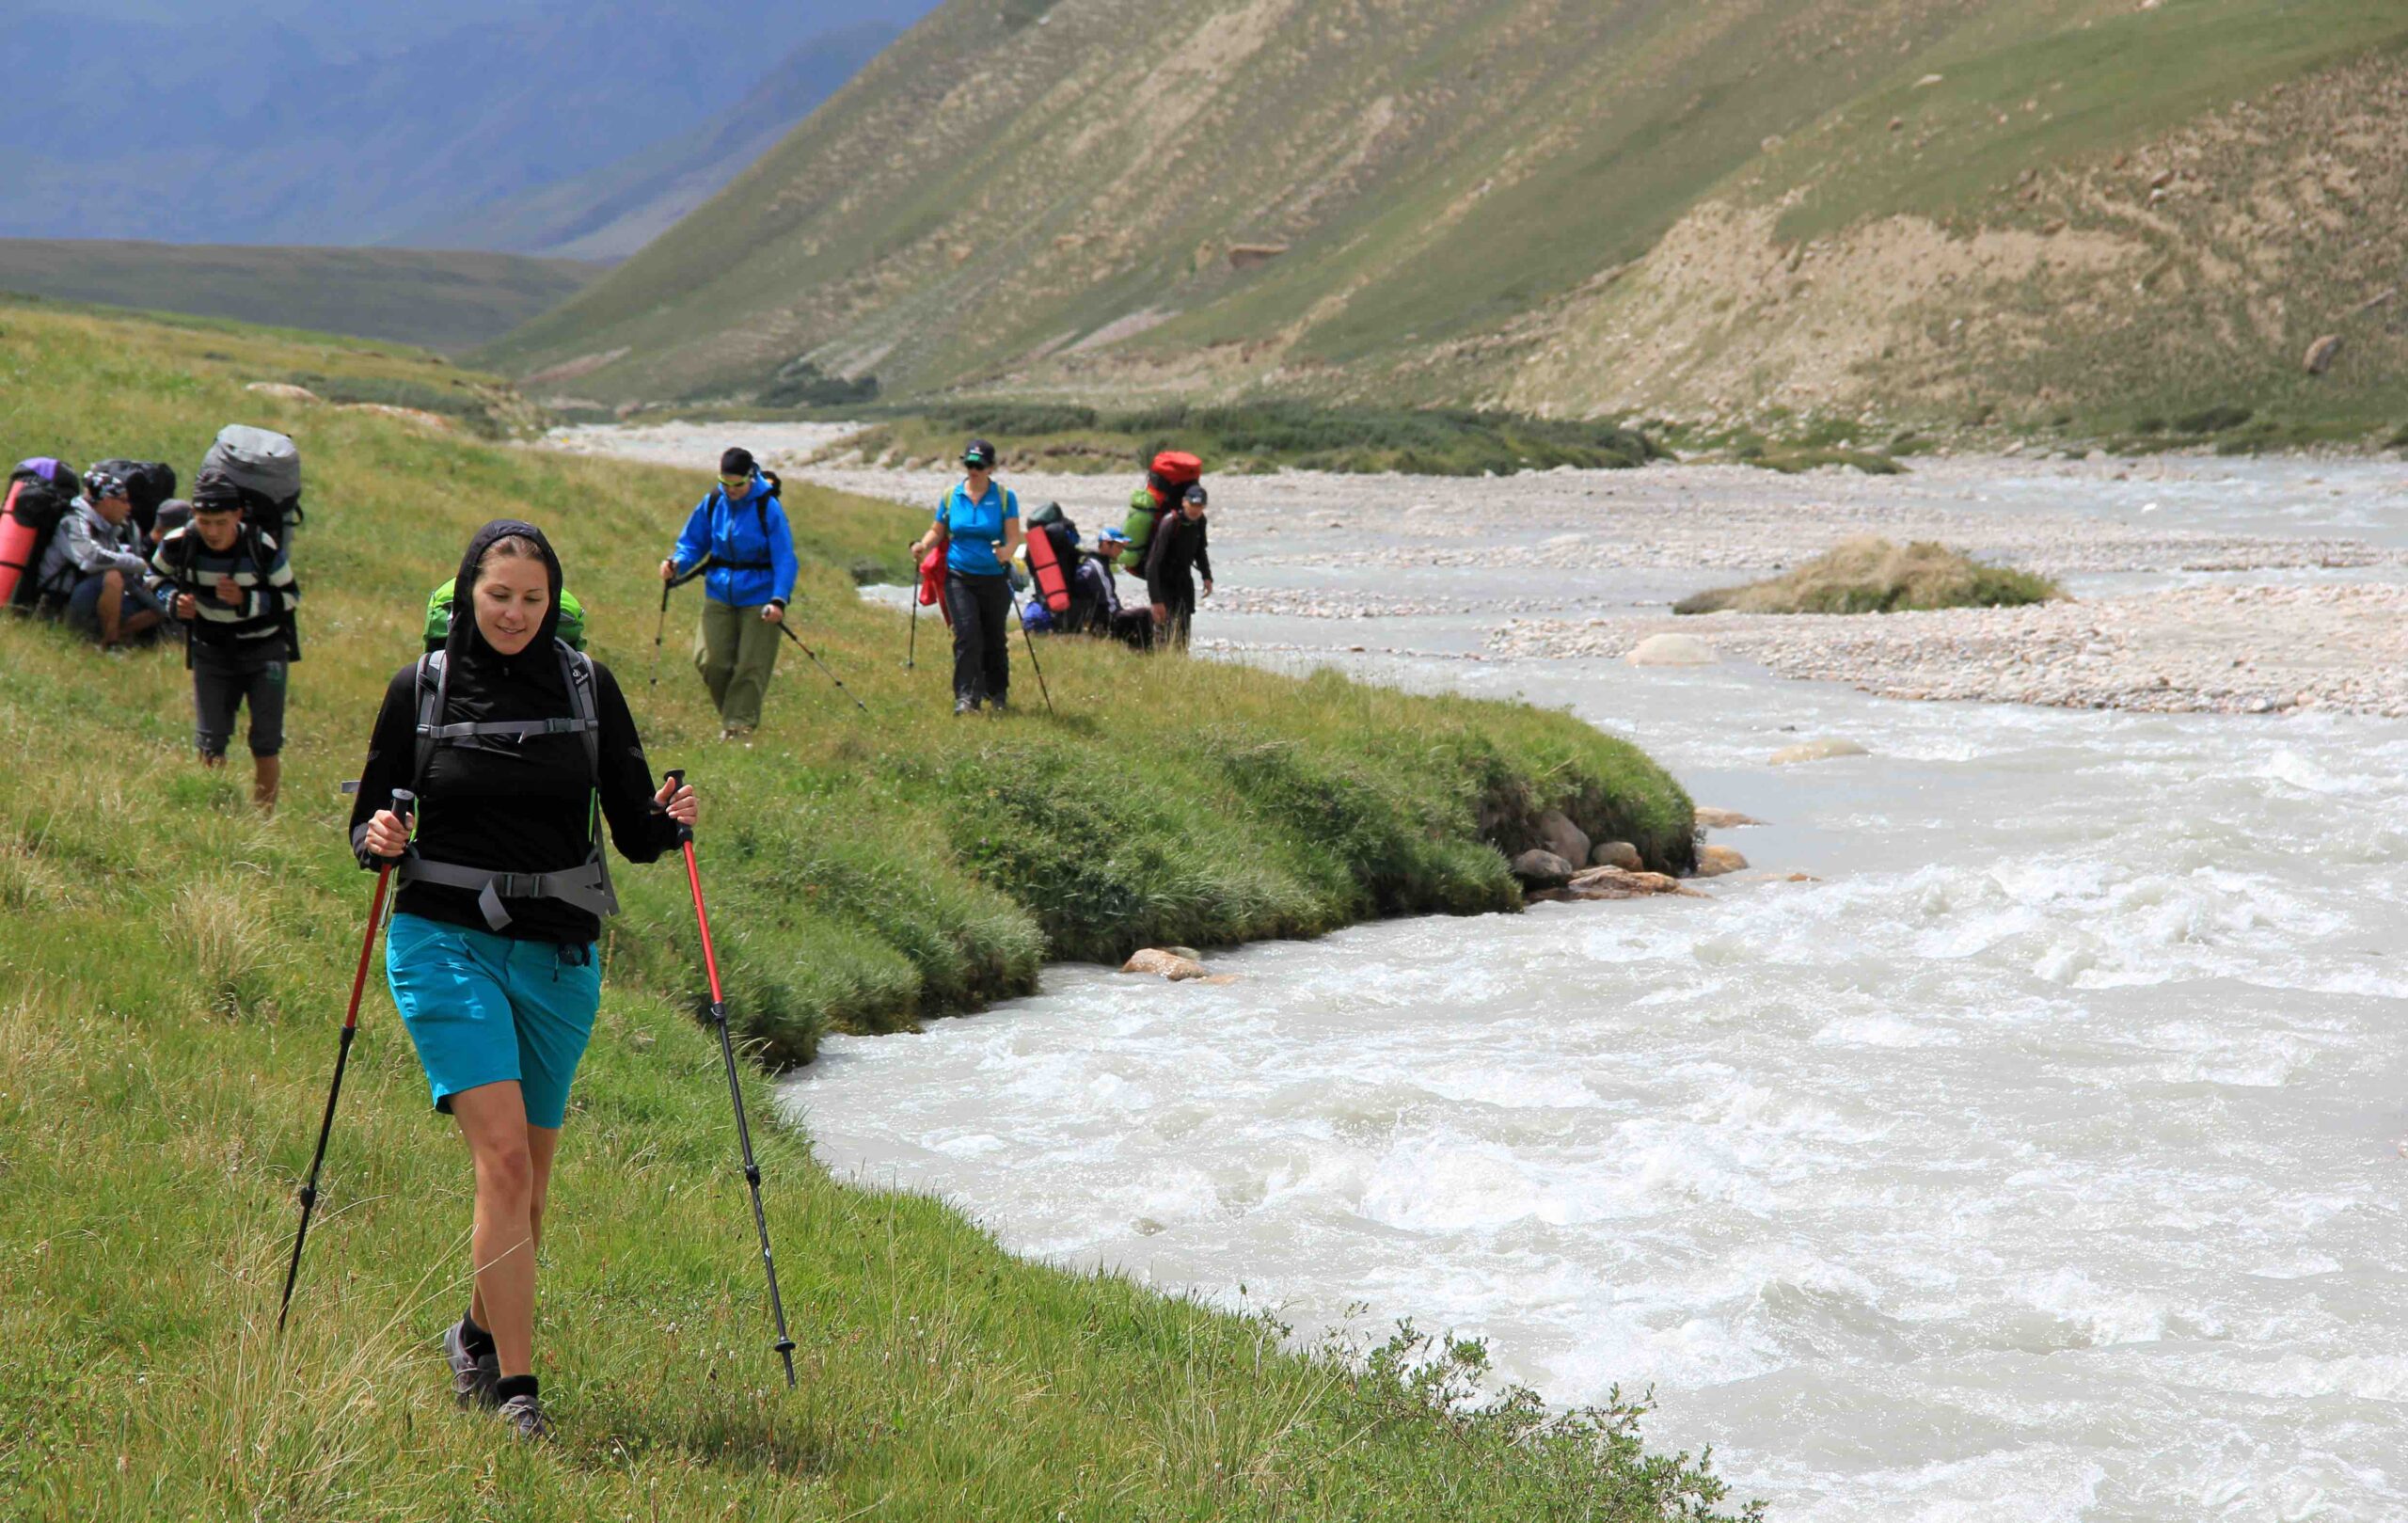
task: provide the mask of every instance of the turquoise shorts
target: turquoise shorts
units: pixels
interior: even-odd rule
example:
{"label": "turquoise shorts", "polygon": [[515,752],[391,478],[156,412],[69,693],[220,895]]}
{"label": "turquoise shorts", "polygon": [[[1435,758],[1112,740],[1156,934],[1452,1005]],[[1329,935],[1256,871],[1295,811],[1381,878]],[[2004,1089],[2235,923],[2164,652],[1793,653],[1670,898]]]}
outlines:
{"label": "turquoise shorts", "polygon": [[437,1110],[449,1112],[452,1095],[505,1080],[519,1083],[530,1125],[557,1129],[563,1123],[571,1081],[589,1040],[600,997],[600,974],[593,947],[518,940],[410,914],[395,914],[388,927],[387,965],[391,994],[416,1048]]}

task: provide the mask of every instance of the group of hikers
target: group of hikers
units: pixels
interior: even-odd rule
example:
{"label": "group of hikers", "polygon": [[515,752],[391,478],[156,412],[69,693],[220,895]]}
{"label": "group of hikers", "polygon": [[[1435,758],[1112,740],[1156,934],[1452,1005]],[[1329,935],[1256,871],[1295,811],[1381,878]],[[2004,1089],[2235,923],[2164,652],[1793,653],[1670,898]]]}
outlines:
{"label": "group of hikers", "polygon": [[166,463],[110,458],[82,472],[55,456],[24,460],[12,471],[0,518],[0,606],[60,619],[108,652],[154,643],[169,630],[181,631],[193,686],[195,746],[204,767],[223,766],[238,716],[247,704],[254,803],[272,812],[279,792],[288,664],[300,658],[296,609],[301,595],[283,539],[301,517],[298,452],[286,436],[233,424],[221,432],[202,460],[188,497],[176,497],[177,473]]}
{"label": "group of hikers", "polygon": [[[953,632],[955,714],[1008,707],[1008,613],[1015,611],[1028,635],[1085,635],[1115,640],[1139,650],[1186,650],[1201,576],[1201,595],[1213,592],[1208,540],[1208,492],[1200,481],[1201,460],[1178,451],[1157,454],[1132,498],[1126,525],[1101,530],[1094,548],[1082,547],[1078,529],[1057,503],[1047,503],[1023,517],[1017,494],[994,479],[998,452],[990,441],[974,437],[959,457],[965,476],[939,500],[930,528],[911,547],[921,569],[918,603],[941,605]],[[1146,607],[1125,608],[1118,590],[1117,572],[1134,568],[1146,582]],[[1033,595],[1023,608],[1014,595],[1023,588]]]}
{"label": "group of hikers", "polygon": [[[385,935],[387,985],[420,1063],[434,1109],[451,1117],[470,1154],[474,1185],[468,1304],[440,1338],[459,1404],[491,1410],[525,1438],[548,1432],[532,1359],[537,1252],[572,1081],[590,1039],[601,994],[597,934],[617,905],[602,837],[637,865],[683,848],[768,1270],[782,1356],[795,1346],[785,1332],[691,842],[700,806],[677,772],[657,785],[624,692],[608,668],[585,653],[584,613],[546,535],[534,524],[503,518],[470,537],[454,576],[430,596],[423,647],[389,679],[369,735],[350,821],[351,851],[378,879],[360,968],[378,935],[388,883],[398,884]],[[276,805],[288,665],[301,657],[289,532],[301,521],[299,452],[287,436],[232,424],[213,444],[184,499],[166,464],[110,460],[83,472],[52,456],[21,463],[0,513],[0,603],[59,618],[106,650],[120,650],[181,627],[193,679],[196,743],[204,765],[221,766],[240,708],[248,704],[257,804]],[[974,439],[917,551],[928,558],[956,636],[956,713],[1006,705],[1006,612],[1023,576],[1050,631],[1101,634],[1143,648],[1185,645],[1199,571],[1210,595],[1204,494],[1191,457],[1162,456],[1133,502],[1132,528],[1106,529],[1087,552],[1057,508],[1027,540],[1015,494],[994,482],[994,447]],[[799,566],[776,477],[734,448],[659,567],[666,590],[695,574],[708,577],[694,657],[729,739],[757,725]],[[288,1310],[359,1007],[356,982],[285,1281]],[[1123,610],[1112,576],[1132,547],[1141,547],[1149,606]]]}

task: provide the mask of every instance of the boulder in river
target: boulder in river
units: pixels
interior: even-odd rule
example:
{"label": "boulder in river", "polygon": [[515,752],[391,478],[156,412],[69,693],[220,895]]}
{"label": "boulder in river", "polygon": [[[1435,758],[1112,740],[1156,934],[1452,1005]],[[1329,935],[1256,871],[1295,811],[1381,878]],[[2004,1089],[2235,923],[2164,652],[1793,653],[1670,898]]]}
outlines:
{"label": "boulder in river", "polygon": [[1560,811],[1550,810],[1542,814],[1535,823],[1540,846],[1559,857],[1575,868],[1589,862],[1591,850],[1591,839],[1576,823]]}
{"label": "boulder in river", "polygon": [[1203,978],[1208,976],[1208,971],[1199,960],[1177,956],[1162,948],[1149,948],[1134,953],[1120,969],[1121,973],[1155,975],[1171,981]]}
{"label": "boulder in river", "polygon": [[1643,639],[1625,659],[1634,666],[1656,666],[1675,667],[1714,665],[1719,658],[1713,647],[1696,637],[1674,633],[1659,633]]}
{"label": "boulder in river", "polygon": [[1612,866],[1600,866],[1576,874],[1565,887],[1548,896],[1575,900],[1618,900],[1665,895],[1687,896],[1704,896],[1665,874],[1626,870]]}
{"label": "boulder in river", "polygon": [[1695,824],[1702,829],[1731,829],[1761,825],[1765,822],[1735,810],[1699,805],[1694,811]]}
{"label": "boulder in river", "polygon": [[1702,877],[1714,877],[1746,869],[1749,865],[1745,856],[1735,849],[1726,846],[1708,844],[1698,847],[1696,875]]}
{"label": "boulder in river", "polygon": [[1574,877],[1576,870],[1573,864],[1554,852],[1541,849],[1532,849],[1513,858],[1510,867],[1513,876],[1527,886],[1534,888],[1560,888]]}
{"label": "boulder in river", "polygon": [[1631,872],[1643,871],[1644,864],[1640,854],[1633,844],[1622,841],[1608,841],[1596,844],[1590,854],[1590,865],[1596,866],[1609,866]]}
{"label": "boulder in river", "polygon": [[1780,766],[1869,754],[1865,748],[1853,741],[1839,738],[1824,738],[1789,746],[1777,751],[1770,758],[1771,765]]}

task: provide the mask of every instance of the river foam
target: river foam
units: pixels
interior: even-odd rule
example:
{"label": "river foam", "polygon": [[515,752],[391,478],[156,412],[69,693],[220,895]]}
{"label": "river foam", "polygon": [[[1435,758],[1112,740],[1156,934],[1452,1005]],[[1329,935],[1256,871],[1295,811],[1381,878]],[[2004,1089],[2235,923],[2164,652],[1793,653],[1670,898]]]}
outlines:
{"label": "river foam", "polygon": [[[1374,544],[1308,572],[1344,596],[1445,595],[1443,611],[1356,622],[1212,611],[1198,626],[1252,658],[1554,705],[1641,740],[1705,801],[1773,822],[1720,836],[1782,879],[1716,879],[1706,898],[1538,906],[1526,915],[1390,923],[1212,955],[1230,985],[1169,985],[1078,966],[1049,969],[1039,996],[911,1036],[835,1039],[784,1098],[838,1170],[949,1198],[1024,1253],[1113,1267],[1228,1305],[1274,1308],[1305,1336],[1401,1317],[1488,1338],[1500,1370],[1566,1404],[1654,1387],[1653,1442],[1716,1452],[1719,1467],[1782,1519],[2131,1523],[2192,1517],[2393,1519],[2408,1512],[2408,1312],[2400,1080],[2408,1031],[2408,723],[2325,712],[2247,719],[1887,701],[1742,666],[1637,670],[1608,660],[1476,661],[1486,629],[1460,605],[1531,592],[1529,572],[1397,570]],[[2220,488],[2222,463],[2158,483],[2098,477],[2082,512],[2112,519],[2161,500],[2202,530],[2403,536],[2399,496],[2383,471],[2251,464]],[[2062,512],[2084,482],[2003,468],[1994,492],[1956,466],[1972,512]],[[1219,559],[1228,583],[1305,586],[1293,531],[1252,568],[1243,504]],[[1609,612],[1685,589],[1646,566],[1544,591]],[[1870,756],[1774,769],[1775,749],[1826,734],[1859,740]]]}

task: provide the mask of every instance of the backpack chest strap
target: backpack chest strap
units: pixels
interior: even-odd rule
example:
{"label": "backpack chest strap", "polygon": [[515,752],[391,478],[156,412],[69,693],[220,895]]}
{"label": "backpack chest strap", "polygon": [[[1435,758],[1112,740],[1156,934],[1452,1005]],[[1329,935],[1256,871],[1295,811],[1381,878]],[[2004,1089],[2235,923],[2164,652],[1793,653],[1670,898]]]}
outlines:
{"label": "backpack chest strap", "polygon": [[547,736],[583,734],[598,728],[598,721],[572,716],[540,720],[468,722],[438,725],[422,723],[416,728],[417,735],[423,739],[442,743],[476,737],[489,737],[523,739]]}

